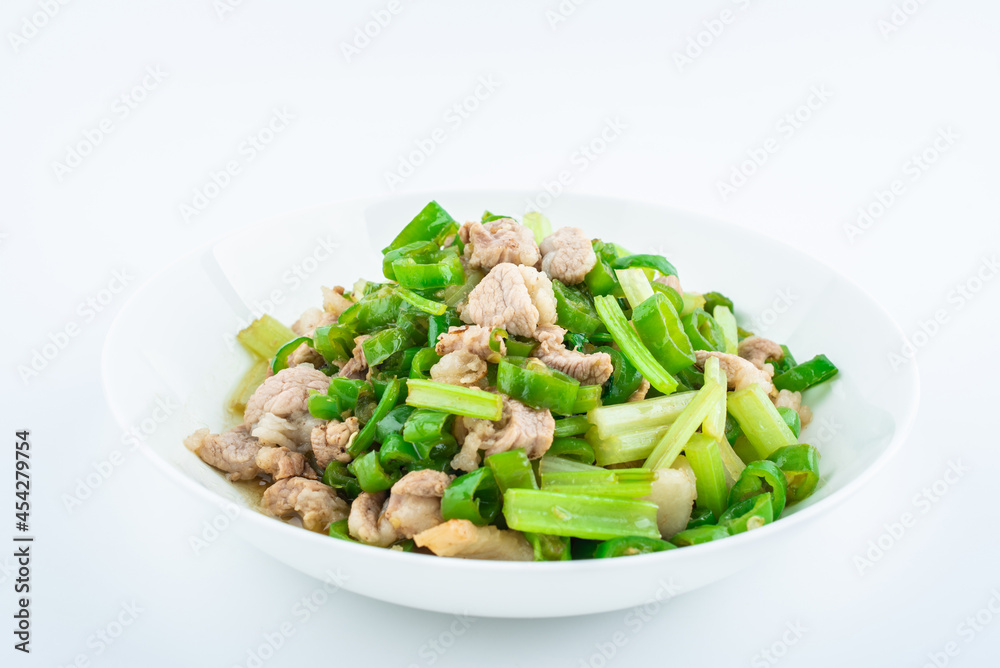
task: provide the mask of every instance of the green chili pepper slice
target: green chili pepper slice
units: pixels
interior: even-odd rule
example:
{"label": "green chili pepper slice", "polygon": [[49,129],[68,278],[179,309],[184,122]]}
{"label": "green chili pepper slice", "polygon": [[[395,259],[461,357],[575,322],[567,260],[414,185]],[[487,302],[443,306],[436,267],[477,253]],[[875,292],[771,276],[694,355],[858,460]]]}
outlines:
{"label": "green chili pepper slice", "polygon": [[511,488],[518,488],[539,489],[534,470],[523,449],[519,448],[488,456],[485,460],[485,465],[491,469],[501,494]]}
{"label": "green chili pepper slice", "polygon": [[412,341],[410,335],[400,327],[389,327],[373,334],[361,344],[365,359],[369,366],[376,366],[394,354],[403,350],[411,345]]}
{"label": "green chili pepper slice", "polygon": [[728,530],[724,527],[713,525],[703,525],[692,528],[686,529],[674,535],[670,540],[671,543],[679,547],[701,544],[728,537],[730,535]]}
{"label": "green chili pepper slice", "polygon": [[431,201],[403,228],[390,245],[384,249],[382,253],[387,253],[417,241],[434,241],[440,247],[448,236],[457,233],[458,223],[435,201]]}
{"label": "green chili pepper slice", "polygon": [[571,540],[569,537],[535,533],[529,532],[525,532],[523,535],[533,547],[535,561],[556,561],[571,560]]}
{"label": "green chili pepper slice", "polygon": [[552,279],[552,285],[556,300],[557,316],[556,324],[570,331],[582,333],[588,335],[594,333],[602,324],[592,303],[581,291],[567,286],[558,280]]}
{"label": "green chili pepper slice", "polygon": [[773,495],[768,492],[748,498],[729,507],[720,517],[719,526],[723,527],[733,535],[757,528],[771,522],[775,519],[774,512]]}
{"label": "green chili pepper slice", "polygon": [[445,489],[441,504],[441,513],[444,520],[457,519],[465,519],[481,526],[489,524],[495,519],[500,510],[502,497],[491,469],[487,467],[482,467],[457,478]]}
{"label": "green chili pepper slice", "polygon": [[609,263],[613,269],[623,269],[635,267],[646,269],[653,269],[664,275],[677,275],[677,272],[673,265],[664,257],[660,255],[648,254],[635,254],[616,258]]}
{"label": "green chili pepper slice", "polygon": [[380,420],[376,428],[376,441],[384,444],[392,434],[402,434],[405,424],[409,418],[416,409],[405,404],[401,404],[389,411],[384,418]]}
{"label": "green chili pepper slice", "polygon": [[625,403],[628,399],[640,386],[643,379],[642,375],[623,353],[617,349],[609,346],[602,346],[595,349],[595,352],[603,352],[609,355],[612,361],[613,371],[609,379],[605,384],[602,396],[603,405],[612,405]]}
{"label": "green chili pepper slice", "polygon": [[314,344],[312,337],[299,337],[287,342],[280,347],[276,353],[271,363],[272,372],[276,374],[280,371],[288,368],[288,358],[300,345],[305,344],[312,348]]}
{"label": "green chili pepper slice", "polygon": [[838,369],[826,356],[821,354],[806,362],[799,364],[784,372],[773,377],[773,383],[778,390],[802,391],[831,378],[838,373]]}
{"label": "green chili pepper slice", "polygon": [[784,473],[787,483],[787,497],[789,502],[801,501],[813,493],[819,480],[819,453],[813,446],[806,444],[799,444],[781,447],[769,455],[768,459],[776,464]]}
{"label": "green chili pepper slice", "polygon": [[392,263],[400,259],[411,257],[418,260],[438,252],[439,248],[437,244],[432,241],[417,241],[388,252],[384,254],[382,266],[384,276],[390,280],[396,280],[395,272],[392,267]]}
{"label": "green chili pepper slice", "polygon": [[536,409],[549,409],[553,412],[564,415],[572,415],[579,387],[579,381],[561,372],[551,369],[537,359],[509,356],[499,362],[496,381],[498,391]]}
{"label": "green chili pepper slice", "polygon": [[331,523],[329,527],[329,534],[331,537],[350,542],[359,542],[349,536],[348,519],[343,519]]}
{"label": "green chili pepper slice", "polygon": [[436,289],[446,287],[450,285],[462,285],[465,281],[465,274],[459,257],[456,252],[442,251],[421,259],[425,262],[418,262],[418,259],[410,257],[397,260],[392,263],[392,268],[400,285],[405,288],[418,289]]}
{"label": "green chili pepper slice", "polygon": [[680,314],[684,309],[684,301],[683,296],[672,287],[654,281],[649,284],[655,292],[660,293],[667,297],[677,314]]}
{"label": "green chili pepper slice", "polygon": [[724,306],[732,312],[734,308],[733,303],[730,299],[718,292],[706,292],[702,295],[705,300],[704,310],[709,313],[713,313],[716,306]]}
{"label": "green chili pepper slice", "polygon": [[548,456],[555,456],[591,465],[594,464],[596,457],[593,447],[585,440],[581,438],[567,437],[558,437],[553,439],[553,443],[545,454]]}
{"label": "green chili pepper slice", "polygon": [[327,420],[340,419],[343,411],[338,400],[326,394],[313,390],[310,394],[307,405],[310,415],[318,419]]}
{"label": "green chili pepper slice", "polygon": [[772,496],[773,518],[778,518],[786,505],[787,483],[784,473],[774,462],[766,460],[756,460],[748,464],[730,490],[729,501],[729,506],[733,506],[751,497],[770,492]]}
{"label": "green chili pepper slice", "polygon": [[605,541],[596,547],[593,558],[610,558],[654,553],[677,548],[674,544],[660,539],[637,536],[615,538]]}
{"label": "green chili pepper slice", "polygon": [[329,463],[324,472],[322,480],[325,484],[344,493],[350,499],[354,499],[363,491],[360,486],[357,480],[348,469],[347,465],[337,460],[334,460]]}
{"label": "green chili pepper slice", "polygon": [[696,360],[692,350],[691,344],[677,311],[665,295],[659,293],[655,293],[633,309],[632,322],[641,340],[665,369],[671,373],[676,373],[694,364]]}
{"label": "green chili pepper slice", "polygon": [[686,527],[688,529],[700,526],[711,525],[716,524],[716,519],[713,512],[710,509],[702,507],[704,508],[695,508],[692,512],[691,517]]}
{"label": "green chili pepper slice", "polygon": [[704,309],[697,308],[682,318],[683,327],[694,350],[718,351],[725,352],[725,340],[722,328]]}
{"label": "green chili pepper slice", "polygon": [[782,406],[777,408],[778,412],[781,416],[786,425],[790,428],[796,439],[799,437],[801,430],[801,421],[797,412],[791,408]]}
{"label": "green chili pepper slice", "polygon": [[356,476],[359,485],[364,492],[373,493],[388,490],[399,478],[399,473],[393,477],[382,468],[377,451],[370,451],[360,456],[348,465],[348,470]]}
{"label": "green chili pepper slice", "polygon": [[390,433],[383,442],[377,453],[379,462],[382,468],[388,475],[399,477],[403,468],[412,466],[418,462],[420,458],[418,453],[413,445],[405,441],[399,433]]}
{"label": "green chili pepper slice", "polygon": [[434,349],[440,335],[448,332],[451,327],[461,326],[463,323],[454,310],[449,309],[444,314],[431,316],[428,320],[428,346]]}
{"label": "green chili pepper slice", "polygon": [[352,355],[354,344],[354,334],[343,325],[333,324],[317,327],[313,335],[313,347],[329,362],[349,359]]}
{"label": "green chili pepper slice", "polygon": [[429,372],[430,368],[436,364],[441,358],[432,347],[420,349],[416,354],[411,365],[409,374],[409,378],[429,380]]}
{"label": "green chili pepper slice", "polygon": [[347,448],[347,452],[353,457],[357,457],[362,453],[368,450],[374,441],[378,422],[385,417],[396,404],[402,393],[403,380],[398,379],[391,382],[385,390],[371,417]]}

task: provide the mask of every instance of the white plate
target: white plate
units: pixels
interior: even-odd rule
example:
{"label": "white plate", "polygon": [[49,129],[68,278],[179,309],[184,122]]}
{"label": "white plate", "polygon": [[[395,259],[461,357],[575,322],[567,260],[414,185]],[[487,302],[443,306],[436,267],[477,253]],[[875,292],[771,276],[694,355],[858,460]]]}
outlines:
{"label": "white plate", "polygon": [[[321,304],[320,285],[351,285],[359,276],[380,279],[380,250],[431,197],[411,194],[385,199],[338,203],[277,218],[225,239],[174,264],[134,294],[111,327],[103,354],[104,385],[112,411],[125,429],[146,422],[143,450],[184,492],[224,506],[229,501],[241,509],[232,529],[252,544],[290,566],[322,580],[336,572],[350,591],[398,604],[442,612],[501,617],[542,617],[586,614],[624,608],[688,591],[728,576],[767,555],[778,559],[799,528],[843,500],[885,463],[902,442],[914,416],[919,392],[915,364],[892,370],[886,356],[901,349],[904,336],[880,306],[863,291],[819,262],[768,238],[734,226],[645,203],[564,193],[546,212],[555,227],[572,225],[638,252],[659,252],[673,261],[687,290],[719,290],[734,300],[741,325],[789,345],[800,361],[824,352],[841,368],[838,378],[805,394],[817,417],[801,437],[820,448],[822,480],[816,493],[770,526],[715,542],[647,556],[560,563],[504,563],[440,558],[357,545],[306,531],[249,510],[246,496],[182,446],[183,436],[204,425],[217,431],[227,426],[223,403],[251,360],[231,337],[263,307],[290,325],[306,307]],[[531,192],[440,192],[435,197],[457,220],[476,219],[485,210],[521,215]],[[160,425],[151,419],[158,398],[179,402],[184,408]]]}

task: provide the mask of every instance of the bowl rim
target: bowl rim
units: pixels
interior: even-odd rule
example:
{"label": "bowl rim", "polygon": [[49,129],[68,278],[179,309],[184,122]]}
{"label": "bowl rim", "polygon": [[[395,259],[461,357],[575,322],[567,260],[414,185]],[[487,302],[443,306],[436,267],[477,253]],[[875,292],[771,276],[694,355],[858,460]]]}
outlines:
{"label": "bowl rim", "polygon": [[[697,558],[724,550],[735,549],[747,542],[761,540],[826,513],[873,478],[898,451],[916,419],[921,395],[918,362],[914,358],[906,366],[912,381],[904,384],[909,389],[903,411],[883,452],[867,467],[842,487],[814,504],[753,531],[741,533],[721,540],[685,547],[681,553],[675,550],[632,556],[627,563],[633,565],[662,561],[665,567],[682,554],[689,558]],[[471,188],[429,191],[407,191],[385,196],[370,196],[336,200],[294,210],[256,221],[238,229],[221,233],[202,246],[185,253],[167,264],[131,293],[116,314],[107,331],[101,354],[102,387],[108,407],[119,427],[127,430],[128,422],[117,407],[110,382],[113,352],[109,349],[113,336],[133,302],[141,299],[149,288],[177,266],[203,256],[221,242],[247,230],[268,226],[285,219],[299,217],[336,207],[348,208],[405,198],[424,198],[429,201],[450,196],[521,197],[534,191],[514,189],[482,189]],[[526,569],[543,569],[567,574],[583,571],[599,571],[618,568],[619,559],[594,559],[553,562],[519,562],[453,558],[383,549],[361,543],[332,539],[327,535],[309,531],[266,515],[247,505],[252,512],[239,515],[250,522],[249,530],[270,531],[277,538],[307,541],[318,549],[338,550],[362,550],[372,558],[385,558],[474,572],[517,572]],[[905,332],[879,301],[864,287],[836,270],[823,260],[768,234],[704,214],[668,206],[656,201],[588,193],[567,192],[559,197],[622,204],[639,204],[690,219],[698,219],[767,239],[770,243],[818,264],[862,294],[876,307],[904,341]],[[216,506],[232,502],[196,481],[161,456],[143,440],[136,447],[170,480]]]}

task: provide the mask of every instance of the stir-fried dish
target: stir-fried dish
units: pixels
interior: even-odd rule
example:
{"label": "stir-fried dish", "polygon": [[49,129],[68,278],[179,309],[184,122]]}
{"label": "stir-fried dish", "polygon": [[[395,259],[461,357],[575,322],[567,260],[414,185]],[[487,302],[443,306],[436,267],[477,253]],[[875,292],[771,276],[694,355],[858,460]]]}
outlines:
{"label": "stir-fried dish", "polygon": [[787,347],[740,328],[731,301],[718,292],[684,292],[673,264],[658,254],[632,254],[612,242],[592,239],[575,226],[556,229],[537,211],[516,219],[486,212],[480,221],[459,223],[432,201],[383,250],[382,279],[323,290],[322,308],[308,309],[290,329],[266,315],[239,333],[238,339],[256,360],[229,402],[243,423],[218,435],[201,428],[185,444],[208,464],[226,473],[230,480],[266,482],[260,510],[338,539],[386,548],[462,558],[551,561],[647,554],[721,539],[775,522],[786,507],[811,495],[819,483],[818,451],[798,438],[812,417],[801,392],[836,375],[837,369],[823,354],[798,364]]}

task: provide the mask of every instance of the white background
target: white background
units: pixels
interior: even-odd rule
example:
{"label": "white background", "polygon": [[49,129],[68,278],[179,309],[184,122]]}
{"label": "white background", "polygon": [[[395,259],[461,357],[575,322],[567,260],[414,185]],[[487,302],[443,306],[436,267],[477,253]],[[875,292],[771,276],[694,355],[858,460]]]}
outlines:
{"label": "white background", "polygon": [[[264,634],[291,620],[296,631],[264,665],[497,666],[772,665],[760,652],[773,648],[781,665],[921,666],[932,659],[958,666],[997,665],[1000,621],[983,608],[1000,605],[996,489],[996,349],[1000,285],[986,263],[998,250],[999,5],[985,0],[900,1],[912,14],[895,14],[893,0],[654,2],[582,1],[556,23],[557,2],[401,2],[388,25],[348,60],[342,49],[386,2],[355,3],[234,1],[232,12],[209,0],[68,2],[35,33],[25,26],[46,2],[7,0],[0,15],[3,216],[0,225],[4,368],[2,426],[8,444],[16,427],[33,430],[33,650],[30,657],[12,651],[13,559],[0,549],[3,665],[70,665],[79,655],[92,666],[245,665]],[[945,317],[915,354],[922,375],[922,405],[915,429],[894,461],[861,492],[808,529],[794,549],[709,588],[679,597],[643,621],[626,611],[566,620],[520,621],[475,620],[458,638],[448,635],[454,619],[337,593],[306,618],[293,610],[318,584],[223,534],[197,555],[188,543],[218,511],[183,497],[123,440],[104,403],[98,379],[101,344],[115,313],[138,286],[180,255],[263,218],[333,200],[390,193],[385,176],[438,126],[448,135],[398,189],[523,188],[539,192],[564,169],[572,175],[570,190],[638,198],[721,217],[783,240],[830,264],[872,292],[911,337],[940,310]],[[179,208],[233,158],[242,169],[202,212],[186,221]],[[727,199],[717,184],[771,136],[778,149]],[[264,127],[276,107],[295,119],[250,161],[239,150],[248,135]],[[897,178],[903,190],[883,214],[853,239],[845,228]],[[36,376],[21,377],[33,354],[73,323],[80,330]],[[584,171],[573,157],[614,118],[625,128]],[[481,76],[500,84],[459,125],[445,121],[450,108],[474,92]],[[55,166],[105,118],[112,130],[69,173]],[[12,521],[12,447],[1,459],[0,538]],[[829,94],[791,136],[779,131],[779,122],[808,100],[814,87]],[[167,74],[125,116],[114,100],[141,85],[147,66]],[[116,452],[121,459],[81,503],[66,506],[80,482]],[[104,647],[96,637],[132,602],[142,611],[113,643]],[[957,136],[926,170],[912,171],[913,162],[943,129]],[[117,270],[132,278],[99,314],[79,306],[101,295]],[[967,470],[931,504],[913,498],[945,476],[952,461]],[[699,37],[706,46],[686,65],[674,57]],[[885,532],[908,511],[916,522],[895,538]],[[859,561],[879,538],[888,549],[866,566]],[[600,656],[619,631],[626,640],[609,660]],[[980,288],[970,300],[955,298],[957,285]],[[984,627],[959,626],[978,612]],[[435,640],[451,645],[443,654],[429,648]],[[727,9],[728,25],[712,24]]]}

